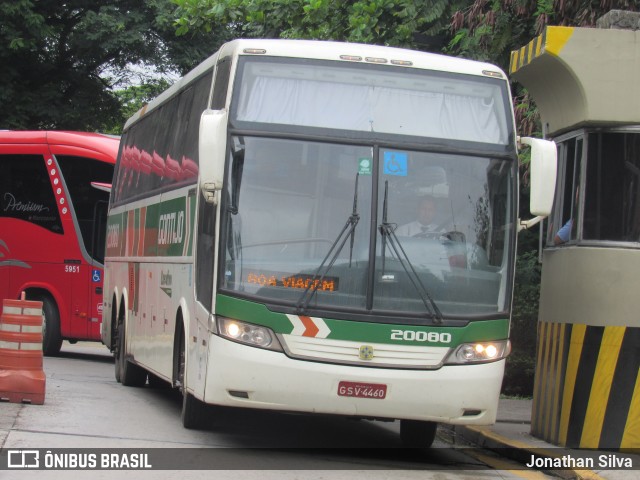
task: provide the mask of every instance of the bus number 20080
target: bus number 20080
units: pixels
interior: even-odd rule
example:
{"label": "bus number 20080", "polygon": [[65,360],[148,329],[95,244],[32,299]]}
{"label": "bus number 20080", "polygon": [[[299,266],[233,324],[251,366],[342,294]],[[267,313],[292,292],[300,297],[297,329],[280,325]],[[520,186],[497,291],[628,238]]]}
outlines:
{"label": "bus number 20080", "polygon": [[451,343],[452,337],[450,333],[444,332],[432,332],[408,330],[395,329],[391,331],[391,340],[424,342],[435,343]]}

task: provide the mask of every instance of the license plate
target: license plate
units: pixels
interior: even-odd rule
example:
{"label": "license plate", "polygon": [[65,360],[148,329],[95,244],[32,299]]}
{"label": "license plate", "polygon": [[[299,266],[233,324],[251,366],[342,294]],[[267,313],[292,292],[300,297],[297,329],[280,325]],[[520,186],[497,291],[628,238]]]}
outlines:
{"label": "license plate", "polygon": [[383,384],[377,384],[356,382],[340,381],[338,387],[338,396],[364,398],[379,399],[383,399],[386,397],[387,389],[387,385]]}

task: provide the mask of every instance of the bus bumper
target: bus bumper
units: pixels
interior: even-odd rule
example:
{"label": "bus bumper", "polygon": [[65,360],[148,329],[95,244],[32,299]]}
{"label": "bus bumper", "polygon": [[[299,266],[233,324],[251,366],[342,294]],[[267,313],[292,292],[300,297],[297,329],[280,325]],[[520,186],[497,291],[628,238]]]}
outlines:
{"label": "bus bumper", "polygon": [[[485,364],[446,366],[436,370],[410,370],[348,366],[292,359],[281,353],[246,346],[212,335],[209,344],[209,355],[205,390],[203,399],[206,403],[227,406],[372,418],[421,420],[457,424],[488,425],[495,422],[499,395],[504,371],[505,360]],[[340,382],[349,382],[382,385],[386,386],[386,398],[362,398],[338,395]]]}

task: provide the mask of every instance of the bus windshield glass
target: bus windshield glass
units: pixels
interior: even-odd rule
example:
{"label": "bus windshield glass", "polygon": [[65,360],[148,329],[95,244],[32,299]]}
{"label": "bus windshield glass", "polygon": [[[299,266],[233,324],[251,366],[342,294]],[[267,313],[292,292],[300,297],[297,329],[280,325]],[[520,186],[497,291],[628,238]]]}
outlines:
{"label": "bus windshield glass", "polygon": [[240,87],[234,111],[234,122],[256,122],[264,124],[337,129],[355,132],[365,132],[508,145],[510,141],[509,113],[510,105],[505,81],[492,78],[416,69],[347,62],[326,62],[283,58],[241,58],[239,69]]}
{"label": "bus windshield glass", "polygon": [[242,295],[266,303],[325,310],[361,312],[384,319],[397,314],[432,321],[436,307],[444,318],[498,315],[508,311],[510,295],[511,255],[514,244],[514,161],[459,153],[438,153],[408,149],[281,138],[267,138],[242,134],[233,136],[226,184],[224,216],[226,226],[222,288],[229,293]]}

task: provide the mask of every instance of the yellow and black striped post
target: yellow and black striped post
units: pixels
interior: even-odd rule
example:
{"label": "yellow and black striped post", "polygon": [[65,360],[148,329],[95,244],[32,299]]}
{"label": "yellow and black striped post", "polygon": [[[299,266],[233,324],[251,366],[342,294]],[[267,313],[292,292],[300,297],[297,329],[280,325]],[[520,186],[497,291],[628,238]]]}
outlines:
{"label": "yellow and black striped post", "polygon": [[590,326],[582,324],[567,324],[540,322],[538,326],[538,345],[536,375],[532,416],[532,434],[552,443],[566,447],[632,449],[640,446],[640,328],[613,326]]}

